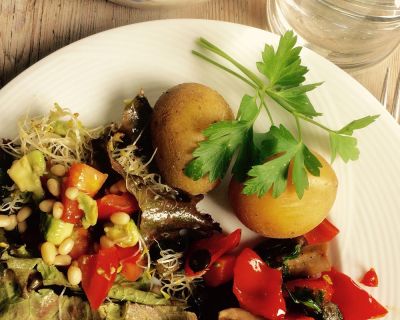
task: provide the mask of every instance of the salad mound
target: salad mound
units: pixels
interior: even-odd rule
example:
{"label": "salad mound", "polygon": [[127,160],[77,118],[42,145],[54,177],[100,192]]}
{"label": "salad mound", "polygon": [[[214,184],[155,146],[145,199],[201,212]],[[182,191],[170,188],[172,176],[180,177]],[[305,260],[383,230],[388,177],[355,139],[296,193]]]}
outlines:
{"label": "salad mound", "polygon": [[[387,310],[345,274],[332,267],[327,255],[328,243],[340,232],[326,217],[335,197],[337,181],[331,165],[305,145],[301,137],[300,120],[316,123],[312,118],[318,115],[305,93],[318,85],[303,85],[306,68],[302,66],[294,36],[289,33],[282,38],[277,51],[267,45],[258,68],[269,80],[267,84],[214,45],[203,39],[200,45],[234,64],[245,76],[240,75],[200,53],[194,53],[248,83],[257,92],[254,97],[245,94],[236,117],[218,92],[199,84],[182,84],[164,93],[153,110],[142,91],[134,99],[126,101],[120,124],[110,123],[98,128],[87,128],[79,119],[79,115],[55,105],[48,115],[32,118],[26,117],[18,123],[19,134],[15,139],[1,141],[0,157],[0,319],[177,319],[231,320],[284,319],[366,319],[384,316]],[[233,209],[246,226],[257,225],[260,238],[256,246],[243,248],[240,244],[242,229],[224,231],[210,213],[200,212],[196,206],[206,192],[217,186],[233,162],[233,176],[229,192]],[[375,121],[375,117],[364,117],[336,131],[325,127],[331,136],[333,159],[338,153],[344,160],[355,159],[358,152],[351,133]],[[275,125],[264,98],[268,95],[293,115],[298,127],[298,136],[293,135],[284,125]],[[262,108],[270,115],[271,126],[265,135],[254,132],[253,125]],[[376,287],[379,279],[372,268],[361,282]],[[321,206],[322,196],[330,198]],[[277,233],[269,233],[274,227]]]}

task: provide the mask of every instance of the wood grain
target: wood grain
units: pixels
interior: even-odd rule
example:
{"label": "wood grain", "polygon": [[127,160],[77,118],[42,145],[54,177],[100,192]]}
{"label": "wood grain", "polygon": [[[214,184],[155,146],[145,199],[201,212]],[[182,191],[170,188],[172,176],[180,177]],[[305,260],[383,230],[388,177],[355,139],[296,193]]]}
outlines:
{"label": "wood grain", "polygon": [[[164,8],[157,8],[144,10],[120,6],[104,0],[0,0],[0,88],[25,69],[50,53],[74,41],[104,30],[128,24],[157,19],[186,18],[196,18],[222,20],[248,25],[262,29],[266,29],[265,0],[212,0],[196,4],[186,5],[168,9]],[[394,53],[378,65],[353,75],[360,82],[375,96],[379,98],[382,88],[382,84],[386,68],[390,65],[391,72],[389,82],[389,102],[393,100],[395,80],[397,75],[400,71],[400,46]]]}

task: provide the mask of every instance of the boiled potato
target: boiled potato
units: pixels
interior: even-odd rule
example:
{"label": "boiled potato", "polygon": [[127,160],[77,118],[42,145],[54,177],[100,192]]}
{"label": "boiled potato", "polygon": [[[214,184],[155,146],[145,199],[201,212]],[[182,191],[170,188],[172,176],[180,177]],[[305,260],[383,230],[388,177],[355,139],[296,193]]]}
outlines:
{"label": "boiled potato", "polygon": [[321,223],[328,214],[334,202],[336,195],[338,183],[336,175],[331,166],[320,156],[316,154],[322,165],[319,178],[308,173],[309,185],[309,189],[305,191],[303,198],[299,200],[296,192],[295,187],[291,182],[291,167],[289,170],[287,190],[278,197],[274,199],[270,191],[260,198],[256,195],[242,195],[243,185],[232,178],[229,188],[229,197],[233,208],[240,221],[250,229],[264,236],[274,238],[291,238],[302,235],[311,230]]}
{"label": "boiled potato", "polygon": [[203,85],[195,83],[185,83],[176,86],[170,89],[161,96],[155,104],[154,111],[151,122],[152,142],[157,151],[155,155],[156,163],[162,176],[168,184],[173,187],[181,189],[193,195],[203,194],[208,192],[216,186],[218,182],[210,182],[207,176],[195,181],[185,175],[184,170],[186,166],[192,159],[192,154],[199,142],[205,139],[202,131],[207,128],[210,124],[223,120],[228,120],[233,119],[233,113],[229,106],[220,94],[213,90]]}

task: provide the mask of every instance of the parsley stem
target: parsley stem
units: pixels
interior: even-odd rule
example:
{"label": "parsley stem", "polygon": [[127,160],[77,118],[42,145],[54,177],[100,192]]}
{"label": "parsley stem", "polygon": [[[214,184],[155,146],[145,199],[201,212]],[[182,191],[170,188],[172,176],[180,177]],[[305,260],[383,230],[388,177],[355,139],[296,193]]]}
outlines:
{"label": "parsley stem", "polygon": [[257,89],[257,94],[259,97],[261,102],[261,106],[266,110],[268,116],[272,126],[273,124],[274,126],[274,122],[272,116],[272,115],[265,101],[265,93],[258,90]]}
{"label": "parsley stem", "polygon": [[302,141],[302,134],[301,127],[299,119],[300,118],[296,115],[298,114],[293,114],[294,117],[296,122],[296,125],[298,133],[298,140],[301,141]]}
{"label": "parsley stem", "polygon": [[242,65],[222,50],[210,42],[203,38],[200,38],[198,42],[199,45],[204,48],[208,50],[213,52],[218,55],[232,63],[235,66],[242,72],[252,81],[259,87],[262,88],[264,85],[262,80],[255,74],[251,71]]}
{"label": "parsley stem", "polygon": [[296,113],[295,115],[303,120],[313,124],[329,132],[335,133],[336,131],[331,129],[320,123],[312,119],[301,114]]}
{"label": "parsley stem", "polygon": [[225,66],[217,62],[197,51],[193,50],[192,49],[192,53],[197,56],[206,61],[212,64],[229,73],[235,76],[243,81],[255,89],[257,89],[257,86],[249,80],[243,76]]}

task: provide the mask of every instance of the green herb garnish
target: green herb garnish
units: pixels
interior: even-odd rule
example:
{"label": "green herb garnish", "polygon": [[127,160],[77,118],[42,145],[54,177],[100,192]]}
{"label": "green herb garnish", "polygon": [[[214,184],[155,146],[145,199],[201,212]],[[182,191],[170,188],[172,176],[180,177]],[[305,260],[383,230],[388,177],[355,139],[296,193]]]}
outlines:
{"label": "green herb garnish", "polygon": [[[289,164],[293,161],[293,171],[291,183],[295,185],[297,195],[301,199],[305,191],[309,187],[307,172],[315,176],[320,174],[321,163],[305,144],[302,138],[301,120],[314,124],[327,132],[330,138],[331,154],[332,161],[339,155],[345,162],[358,159],[359,155],[356,138],[352,136],[354,131],[365,127],[374,122],[378,115],[368,116],[353,121],[341,129],[335,130],[329,128],[314,119],[322,114],[317,112],[307,96],[307,92],[317,88],[321,83],[304,84],[307,68],[301,64],[300,53],[302,47],[295,47],[297,37],[290,31],[282,35],[276,52],[271,45],[266,45],[262,55],[262,61],[257,62],[258,71],[265,77],[261,78],[213,44],[202,38],[197,42],[201,47],[223,58],[237,68],[237,72],[197,51],[191,51],[197,56],[239,78],[255,90],[254,96],[244,95],[235,120],[231,121],[220,121],[209,126],[203,133],[206,137],[193,152],[194,159],[186,166],[185,174],[195,180],[208,174],[211,182],[224,177],[235,154],[237,155],[232,171],[236,179],[244,183],[243,194],[256,194],[261,197],[272,188],[272,197],[277,197],[285,191],[287,185]],[[267,95],[293,116],[298,132],[295,137],[283,124],[275,125],[269,106],[266,100]],[[269,131],[264,134],[253,133],[253,126],[262,109],[266,110],[270,122]]]}

